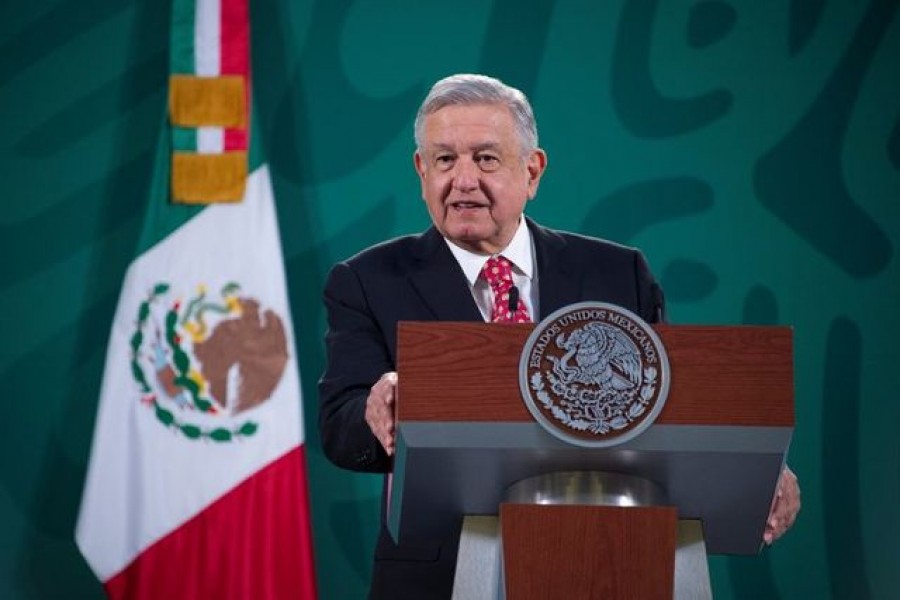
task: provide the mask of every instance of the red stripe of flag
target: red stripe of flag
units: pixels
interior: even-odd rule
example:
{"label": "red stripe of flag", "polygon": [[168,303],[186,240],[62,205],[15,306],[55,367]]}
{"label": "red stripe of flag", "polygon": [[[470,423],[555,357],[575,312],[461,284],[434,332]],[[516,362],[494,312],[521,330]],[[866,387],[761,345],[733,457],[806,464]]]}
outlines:
{"label": "red stripe of flag", "polygon": [[143,551],[132,563],[104,584],[110,600],[208,599],[225,600],[275,600],[283,598],[316,599],[310,524],[307,519],[309,503],[304,448],[299,446],[255,473],[184,524]]}
{"label": "red stripe of flag", "polygon": [[224,151],[243,150],[248,149],[248,137],[251,93],[250,88],[249,21],[248,0],[221,0],[221,22],[220,26],[221,44],[221,64],[220,68],[223,75],[243,75],[246,83],[245,90],[248,123],[246,128],[234,129],[226,129],[224,133]]}

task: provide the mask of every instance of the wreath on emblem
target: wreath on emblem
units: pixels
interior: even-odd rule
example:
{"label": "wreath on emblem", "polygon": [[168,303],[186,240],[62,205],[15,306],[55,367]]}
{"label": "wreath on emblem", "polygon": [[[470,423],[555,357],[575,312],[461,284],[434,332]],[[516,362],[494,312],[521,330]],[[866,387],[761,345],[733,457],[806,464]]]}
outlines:
{"label": "wreath on emblem", "polygon": [[[182,412],[215,415],[221,412],[214,401],[208,396],[208,385],[203,375],[183,346],[183,332],[201,339],[207,332],[205,313],[240,314],[241,303],[235,294],[240,288],[236,283],[228,283],[220,291],[223,302],[219,304],[207,301],[205,288],[201,285],[198,295],[192,299],[179,320],[180,301],[175,301],[165,313],[164,325],[151,342],[154,374]],[[155,418],[164,426],[181,432],[188,439],[206,439],[218,442],[226,442],[255,435],[259,426],[251,420],[243,421],[235,427],[206,427],[178,414],[160,402],[159,394],[150,384],[140,359],[148,356],[144,350],[153,305],[171,289],[168,283],[161,282],[154,286],[144,301],[139,305],[135,330],[130,340],[132,376],[141,393],[141,403],[154,411]]]}

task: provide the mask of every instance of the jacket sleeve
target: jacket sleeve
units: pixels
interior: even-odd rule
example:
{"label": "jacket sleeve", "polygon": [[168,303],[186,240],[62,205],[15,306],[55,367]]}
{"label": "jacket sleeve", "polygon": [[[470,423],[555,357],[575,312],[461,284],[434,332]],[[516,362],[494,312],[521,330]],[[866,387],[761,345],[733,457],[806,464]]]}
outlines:
{"label": "jacket sleeve", "polygon": [[390,471],[392,462],[365,421],[366,400],[371,386],[386,372],[395,370],[384,334],[369,306],[364,288],[357,273],[346,263],[338,263],[329,274],[323,296],[327,314],[326,351],[326,365],[324,373],[319,382],[319,431],[325,455],[337,466],[350,470],[370,472],[385,472]]}
{"label": "jacket sleeve", "polygon": [[662,288],[653,275],[647,261],[642,252],[634,250],[634,259],[635,278],[637,286],[638,315],[648,323],[663,323],[667,322],[664,294]]}

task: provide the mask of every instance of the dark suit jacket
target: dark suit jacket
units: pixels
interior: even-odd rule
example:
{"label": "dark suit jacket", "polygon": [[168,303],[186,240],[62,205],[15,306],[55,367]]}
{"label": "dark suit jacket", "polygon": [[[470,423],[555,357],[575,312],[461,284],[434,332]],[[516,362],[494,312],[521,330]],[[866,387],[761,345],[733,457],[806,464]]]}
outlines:
{"label": "dark suit jacket", "polygon": [[[325,454],[338,466],[352,470],[389,473],[392,463],[365,422],[365,406],[369,388],[386,372],[396,369],[396,324],[402,320],[483,321],[463,273],[439,232],[432,227],[421,235],[403,237],[374,246],[333,267],[323,291],[328,320],[326,369],[319,383],[320,408],[319,425]],[[535,248],[541,318],[568,304],[587,300],[607,302],[627,308],[651,323],[662,315],[661,293],[640,251],[598,239],[546,229],[528,220]],[[411,599],[450,598],[459,531],[445,539],[395,545],[386,531],[382,517],[382,530],[376,549],[371,598]]]}

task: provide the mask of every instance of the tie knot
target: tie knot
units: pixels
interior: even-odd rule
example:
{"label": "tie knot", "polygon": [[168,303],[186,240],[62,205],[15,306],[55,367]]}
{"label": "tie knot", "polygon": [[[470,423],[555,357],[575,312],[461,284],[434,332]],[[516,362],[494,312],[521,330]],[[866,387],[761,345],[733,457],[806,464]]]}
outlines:
{"label": "tie knot", "polygon": [[492,308],[491,321],[497,323],[526,323],[531,321],[527,308],[519,294],[518,289],[514,287],[512,276],[512,263],[506,258],[502,256],[496,256],[490,258],[485,264],[482,270],[482,275],[490,286],[492,294]]}
{"label": "tie knot", "polygon": [[493,290],[512,286],[512,263],[506,258],[501,255],[492,257],[486,262],[482,270],[482,274]]}

